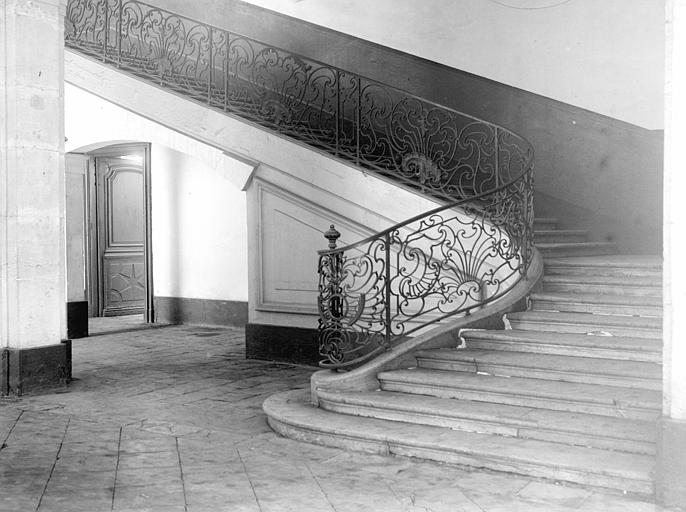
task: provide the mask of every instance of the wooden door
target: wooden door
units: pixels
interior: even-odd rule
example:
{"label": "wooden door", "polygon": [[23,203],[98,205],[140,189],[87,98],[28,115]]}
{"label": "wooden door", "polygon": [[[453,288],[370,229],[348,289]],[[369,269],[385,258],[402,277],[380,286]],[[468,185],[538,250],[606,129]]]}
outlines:
{"label": "wooden door", "polygon": [[146,304],[146,259],[145,255],[146,217],[144,185],[145,181],[145,151],[137,147],[134,151],[121,149],[118,155],[99,155],[95,156],[98,247],[99,307],[101,316],[110,316],[145,313]]}

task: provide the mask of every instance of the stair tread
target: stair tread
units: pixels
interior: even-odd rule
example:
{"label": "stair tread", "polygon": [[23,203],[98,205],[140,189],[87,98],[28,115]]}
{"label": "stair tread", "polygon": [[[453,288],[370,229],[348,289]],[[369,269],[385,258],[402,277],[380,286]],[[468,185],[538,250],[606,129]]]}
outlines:
{"label": "stair tread", "polygon": [[536,243],[536,246],[540,248],[558,248],[556,247],[565,248],[588,247],[597,247],[608,248],[615,247],[615,244],[608,242],[544,242],[542,243]]}
{"label": "stair tread", "polygon": [[582,293],[549,291],[545,291],[532,293],[529,297],[533,300],[541,300],[571,302],[579,303],[602,304],[636,305],[637,306],[657,306],[662,307],[662,297],[612,294],[588,294]]}
{"label": "stair tread", "polygon": [[554,274],[556,275],[545,275],[543,278],[543,285],[557,283],[563,284],[605,286],[636,288],[659,291],[662,289],[662,281],[649,276],[635,277],[627,278],[626,276],[566,275]]}
{"label": "stair tread", "polygon": [[613,255],[584,256],[570,257],[553,257],[545,258],[545,266],[592,267],[610,267],[645,268],[661,270],[662,266],[662,260],[660,257],[647,255],[628,255],[617,254]]}
{"label": "stair tread", "polygon": [[417,368],[382,372],[377,376],[381,382],[386,381],[402,382],[417,385],[425,385],[436,387],[456,388],[548,399],[608,405],[619,407],[630,406],[659,411],[661,406],[661,392],[650,390],[593,384],[578,383],[517,377],[504,377],[463,372]]}
{"label": "stair tread", "polygon": [[639,338],[626,336],[594,336],[585,334],[569,333],[554,333],[517,329],[507,330],[465,330],[461,335],[466,338],[509,341],[516,342],[530,342],[577,347],[592,348],[596,347],[610,349],[662,353],[662,344],[659,340]]}
{"label": "stair tread", "polygon": [[662,376],[660,365],[654,363],[558,355],[542,354],[533,354],[522,352],[513,352],[479,349],[469,349],[440,348],[416,351],[414,355],[420,358],[429,358],[469,363],[475,361],[477,369],[480,364],[486,364],[502,366],[513,366],[573,373],[610,375],[615,376],[628,376],[645,379],[661,380]]}
{"label": "stair tread", "polygon": [[495,403],[435,397],[379,390],[366,392],[342,391],[323,391],[319,390],[320,399],[361,406],[396,410],[427,415],[478,420],[515,426],[521,428],[538,428],[548,430],[586,434],[594,436],[651,442],[655,440],[655,423],[649,421],[612,417]]}
{"label": "stair tread", "polygon": [[[620,477],[637,481],[650,483],[654,465],[654,457],[650,456],[568,445],[551,442],[448,429],[443,427],[406,423],[334,413],[307,404],[307,392],[299,391],[273,395],[262,405],[269,418],[297,428],[318,437],[323,433],[349,439],[371,440],[383,443],[390,452],[405,454],[409,452],[401,448],[409,447],[471,456],[471,465],[498,469],[501,463],[505,463],[510,471],[520,471],[530,475],[533,467],[539,467],[583,473],[577,476],[586,479],[588,474]],[[520,463],[513,467],[511,463]]]}
{"label": "stair tread", "polygon": [[547,235],[563,234],[568,235],[584,235],[588,234],[588,230],[578,229],[558,229],[538,228],[534,228],[534,234]]}
{"label": "stair tread", "polygon": [[508,313],[507,316],[510,321],[517,320],[540,322],[560,323],[586,325],[600,325],[644,328],[660,330],[662,326],[662,319],[651,317],[636,317],[620,315],[603,315],[586,313],[568,312],[535,311]]}
{"label": "stair tread", "polygon": [[534,220],[534,223],[538,223],[545,224],[555,223],[555,225],[558,221],[558,219],[554,217],[541,217],[537,216]]}

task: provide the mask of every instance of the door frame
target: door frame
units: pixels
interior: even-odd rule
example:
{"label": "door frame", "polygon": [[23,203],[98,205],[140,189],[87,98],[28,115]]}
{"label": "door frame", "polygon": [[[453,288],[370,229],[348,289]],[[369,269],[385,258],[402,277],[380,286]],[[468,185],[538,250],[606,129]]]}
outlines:
{"label": "door frame", "polygon": [[101,281],[102,269],[102,261],[100,257],[98,216],[99,210],[104,206],[98,203],[97,185],[97,171],[95,162],[98,157],[116,157],[125,155],[135,151],[143,153],[143,167],[144,233],[144,252],[145,284],[146,290],[144,304],[144,319],[146,323],[154,323],[154,311],[152,251],[151,196],[151,158],[150,143],[143,143],[138,142],[106,146],[87,153],[89,157],[89,168],[87,176],[88,185],[87,212],[89,229],[87,235],[88,242],[87,271],[89,309],[89,316],[101,316],[103,304],[102,295],[103,285]]}

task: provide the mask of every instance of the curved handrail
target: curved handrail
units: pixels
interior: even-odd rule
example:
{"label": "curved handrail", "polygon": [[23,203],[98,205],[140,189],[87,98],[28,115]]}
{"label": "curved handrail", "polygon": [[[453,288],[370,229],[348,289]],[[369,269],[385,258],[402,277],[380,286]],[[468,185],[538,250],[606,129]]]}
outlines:
{"label": "curved handrail", "polygon": [[346,368],[359,365],[391,347],[394,342],[451,316],[470,313],[502,297],[526,275],[533,253],[533,199],[532,166],[530,161],[515,180],[470,199],[459,200],[395,225],[365,239],[341,248],[335,248],[335,241],[339,234],[332,227],[325,235],[330,241],[330,250],[319,251],[319,328],[320,354],[326,358],[319,365],[331,368]]}
{"label": "curved handrail", "polygon": [[[346,247],[320,252],[319,271],[320,351],[328,360],[325,365],[336,367],[354,365],[389,347],[392,342],[450,315],[469,312],[506,293],[526,271],[531,260],[533,211],[532,189],[533,150],[527,141],[505,128],[362,76],[227,30],[221,29],[137,0],[69,0],[65,21],[65,45],[220,111],[273,130],[355,164],[441,201],[444,205]],[[335,248],[335,232],[329,242]]]}

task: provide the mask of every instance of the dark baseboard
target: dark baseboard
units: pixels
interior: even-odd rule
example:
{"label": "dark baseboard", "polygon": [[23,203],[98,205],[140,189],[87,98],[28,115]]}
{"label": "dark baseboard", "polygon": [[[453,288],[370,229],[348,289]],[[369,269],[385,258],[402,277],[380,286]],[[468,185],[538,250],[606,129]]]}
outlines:
{"label": "dark baseboard", "polygon": [[270,360],[317,366],[319,361],[317,330],[284,326],[247,323],[246,328],[246,358],[253,359]]}
{"label": "dark baseboard", "polygon": [[88,330],[88,301],[73,301],[67,303],[67,337],[70,339],[74,339],[86,337],[89,335]]}
{"label": "dark baseboard", "polygon": [[656,479],[656,497],[659,504],[668,507],[677,507],[686,509],[686,469],[686,427],[686,421],[667,418],[662,418],[658,423]]}
{"label": "dark baseboard", "polygon": [[154,308],[155,323],[186,324],[221,326],[245,326],[248,318],[248,302],[237,301],[155,296],[153,300]]}
{"label": "dark baseboard", "polygon": [[64,388],[71,379],[72,366],[71,355],[71,340],[65,340],[59,344],[27,349],[3,349],[0,367],[0,393],[7,395],[21,396],[21,395]]}

